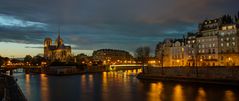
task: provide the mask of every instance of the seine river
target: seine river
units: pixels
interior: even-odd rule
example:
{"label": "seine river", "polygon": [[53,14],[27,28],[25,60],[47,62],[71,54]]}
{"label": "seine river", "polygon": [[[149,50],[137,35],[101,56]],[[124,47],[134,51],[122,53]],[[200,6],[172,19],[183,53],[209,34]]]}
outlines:
{"label": "seine river", "polygon": [[113,72],[108,72],[93,74],[87,74],[68,76],[48,76],[44,74],[29,74],[19,73],[14,76],[19,80],[17,81],[23,92],[29,101],[235,101],[239,100],[239,87],[235,87],[218,85],[210,85],[183,83],[159,81],[142,81],[137,79],[134,74],[138,71],[127,70],[129,71]]}

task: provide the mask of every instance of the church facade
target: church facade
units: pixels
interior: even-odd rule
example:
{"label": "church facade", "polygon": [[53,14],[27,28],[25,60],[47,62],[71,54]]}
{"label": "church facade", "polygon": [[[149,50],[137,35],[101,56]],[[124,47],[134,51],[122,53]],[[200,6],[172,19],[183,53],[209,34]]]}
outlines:
{"label": "church facade", "polygon": [[58,36],[55,41],[55,44],[52,44],[52,39],[48,37],[46,39],[45,37],[44,44],[44,56],[46,59],[51,61],[51,62],[55,61],[66,62],[71,56],[71,46],[68,46],[64,45],[63,40],[60,36],[60,34],[58,34]]}

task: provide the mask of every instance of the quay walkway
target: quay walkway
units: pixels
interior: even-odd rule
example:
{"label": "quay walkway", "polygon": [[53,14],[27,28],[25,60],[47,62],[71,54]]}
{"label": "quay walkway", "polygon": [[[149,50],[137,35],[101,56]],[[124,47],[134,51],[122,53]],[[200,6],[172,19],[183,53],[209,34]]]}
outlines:
{"label": "quay walkway", "polygon": [[0,100],[3,101],[27,101],[27,100],[21,90],[16,82],[16,80],[11,76],[0,74]]}

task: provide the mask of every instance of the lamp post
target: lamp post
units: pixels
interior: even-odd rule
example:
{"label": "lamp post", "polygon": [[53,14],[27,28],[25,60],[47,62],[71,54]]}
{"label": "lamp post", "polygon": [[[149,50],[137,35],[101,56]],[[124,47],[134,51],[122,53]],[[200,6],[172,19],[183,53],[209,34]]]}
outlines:
{"label": "lamp post", "polygon": [[175,61],[177,62],[177,66],[180,66],[179,62],[181,61],[178,59]]}
{"label": "lamp post", "polygon": [[194,44],[194,48],[193,46],[194,50],[193,48],[194,52],[195,63],[196,71],[196,77],[198,77],[198,70],[197,61],[198,55],[199,43],[195,42]]}
{"label": "lamp post", "polygon": [[162,68],[161,66],[162,71],[162,75],[164,75],[163,65],[164,61],[164,50],[162,50],[161,53],[161,62]]}

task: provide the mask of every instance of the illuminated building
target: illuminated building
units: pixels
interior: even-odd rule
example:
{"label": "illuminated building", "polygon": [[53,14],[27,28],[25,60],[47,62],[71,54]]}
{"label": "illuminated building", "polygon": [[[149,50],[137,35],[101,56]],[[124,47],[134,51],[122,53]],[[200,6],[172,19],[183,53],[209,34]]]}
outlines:
{"label": "illuminated building", "polygon": [[45,38],[44,43],[44,57],[49,60],[51,61],[55,61],[66,62],[69,58],[71,55],[71,46],[68,46],[64,45],[63,40],[60,36],[60,34],[58,34],[58,36],[56,40],[55,39],[55,44],[52,44],[52,42],[51,38]]}
{"label": "illuminated building", "polygon": [[133,60],[133,57],[129,52],[121,50],[109,49],[99,49],[101,50],[97,50],[93,52],[93,59],[96,61],[101,61],[105,64],[110,64],[125,63],[130,63],[128,62]]}
{"label": "illuminated building", "polygon": [[[170,66],[168,67],[177,66],[231,66],[238,66],[239,64],[239,59],[236,57],[239,57],[239,22],[235,20],[239,18],[239,17],[236,17],[236,19],[232,19],[231,16],[226,15],[219,18],[214,19],[206,20],[199,24],[199,27],[198,32],[194,33],[188,33],[186,38],[185,39],[170,40],[166,40],[163,42],[159,42],[156,47],[155,54],[156,59],[157,59],[162,62],[164,66]],[[172,56],[172,58],[168,57]],[[171,64],[169,63],[172,62]]]}
{"label": "illuminated building", "polygon": [[171,48],[171,56],[172,54],[171,61],[172,61],[171,66],[186,66],[187,64],[187,56],[188,58],[187,53],[186,49],[187,51],[187,49],[185,45],[185,39],[175,39],[173,42],[173,44]]}
{"label": "illuminated building", "polygon": [[238,25],[236,24],[228,24],[221,26],[218,38],[219,38],[219,48],[218,46],[219,54],[219,61],[218,61],[220,66],[228,66],[239,65],[239,61],[238,59],[239,53],[238,55],[239,51],[239,46]]}
{"label": "illuminated building", "polygon": [[195,66],[196,62],[195,63],[196,59],[196,57],[195,59],[197,50],[196,47],[197,47],[196,40],[196,33],[188,33],[186,39],[186,50],[184,51],[186,51],[188,56],[187,57],[187,66]]}
{"label": "illuminated building", "polygon": [[171,48],[173,44],[173,40],[171,39],[166,39],[162,42],[158,43],[157,47],[156,48],[156,58],[159,62],[160,60],[160,65],[167,66],[173,66],[171,65],[172,61],[171,56],[172,58]]}

